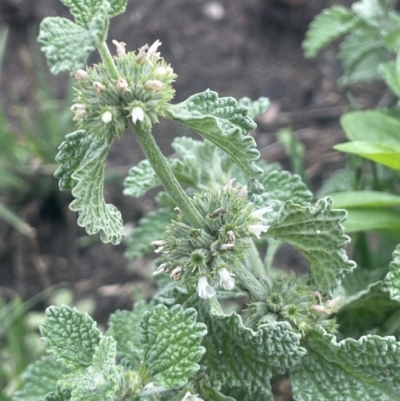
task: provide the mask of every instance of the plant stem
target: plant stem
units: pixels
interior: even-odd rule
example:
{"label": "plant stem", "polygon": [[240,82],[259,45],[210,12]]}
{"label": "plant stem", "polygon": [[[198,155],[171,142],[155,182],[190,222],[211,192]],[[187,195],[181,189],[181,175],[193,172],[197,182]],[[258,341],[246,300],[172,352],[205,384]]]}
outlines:
{"label": "plant stem", "polygon": [[139,143],[146,157],[150,163],[161,182],[164,188],[181,211],[194,227],[201,228],[206,225],[205,221],[199,211],[195,207],[192,202],[192,199],[188,197],[177,180],[165,159],[152,134],[150,129],[144,129],[138,124],[134,125],[131,123]]}
{"label": "plant stem", "polygon": [[118,79],[120,75],[107,45],[106,42],[99,43],[97,48],[100,54],[102,60],[108,72],[113,79],[118,80]]}
{"label": "plant stem", "polygon": [[250,248],[248,249],[247,254],[247,262],[249,269],[249,270],[253,271],[256,275],[265,279],[270,283],[270,280],[267,274],[266,275],[266,270],[263,263],[261,259],[257,248],[254,242],[252,240],[252,244]]}
{"label": "plant stem", "polygon": [[264,301],[267,297],[269,292],[267,288],[258,280],[257,280],[249,270],[243,266],[239,264],[231,267],[232,271],[251,294],[256,300],[260,301]]}

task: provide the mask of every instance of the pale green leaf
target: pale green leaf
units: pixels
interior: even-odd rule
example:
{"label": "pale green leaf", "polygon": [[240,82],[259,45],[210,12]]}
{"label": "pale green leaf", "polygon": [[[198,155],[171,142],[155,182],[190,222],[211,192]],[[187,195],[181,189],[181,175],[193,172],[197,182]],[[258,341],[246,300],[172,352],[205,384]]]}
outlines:
{"label": "pale green leaf", "polygon": [[376,208],[387,207],[400,206],[400,196],[389,193],[382,192],[378,191],[349,191],[345,192],[335,193],[328,195],[332,198],[334,207],[346,209],[351,208]]}
{"label": "pale green leaf", "polygon": [[272,376],[283,373],[288,369],[294,367],[304,355],[306,351],[300,345],[301,336],[292,329],[289,323],[281,322],[260,325],[256,331],[244,326],[241,316],[234,312],[228,315],[224,314],[216,300],[205,301],[199,298],[195,304],[199,312],[199,319],[207,325],[208,333],[204,340],[206,351],[204,361],[212,378],[228,388],[240,387],[248,396],[241,399],[257,400],[267,400],[272,398],[269,380]]}
{"label": "pale green leaf", "polygon": [[[71,14],[75,17],[76,23],[88,29],[90,23],[93,19],[99,7],[103,6],[107,2],[103,0],[60,0],[64,5],[70,8]],[[108,6],[109,4],[108,15],[111,17],[122,13],[125,11],[127,0],[107,0]]]}
{"label": "pale green leaf", "polygon": [[340,332],[348,337],[357,338],[371,330],[382,328],[387,319],[400,308],[398,303],[390,299],[389,295],[383,285],[383,281],[381,281],[371,284],[366,288],[350,297],[346,297],[337,314],[337,321],[340,326]]}
{"label": "pale green leaf", "polygon": [[348,9],[342,6],[334,6],[324,10],[314,18],[309,27],[302,45],[304,49],[306,57],[313,57],[324,47],[336,39],[352,30],[360,20]]}
{"label": "pale green leaf", "polygon": [[276,238],[288,243],[296,249],[309,261],[312,280],[318,290],[328,292],[334,289],[340,282],[342,277],[355,268],[355,263],[349,260],[345,250],[346,245],[350,242],[350,238],[344,234],[343,222],[348,214],[345,210],[332,210],[332,200],[328,197],[319,200],[314,207],[296,205],[291,201],[285,202],[276,218],[272,223],[267,233],[268,237]]}
{"label": "pale green leaf", "polygon": [[110,316],[109,321],[109,329],[106,334],[111,336],[117,341],[117,357],[122,360],[129,363],[131,367],[138,368],[143,358],[143,349],[140,337],[140,321],[145,310],[151,309],[145,301],[136,303],[133,311],[121,310],[117,311]]}
{"label": "pale green leaf", "polygon": [[396,67],[396,63],[394,62],[387,62],[389,63],[384,63],[380,65],[380,70],[383,77],[383,78],[388,86],[396,96],[400,97],[400,83],[398,77],[400,76],[397,74]]}
{"label": "pale green leaf", "polygon": [[371,231],[394,230],[400,230],[400,213],[394,210],[383,209],[379,208],[352,208],[348,210],[348,215],[344,225],[346,232],[350,233],[362,231]]}
{"label": "pale green leaf", "polygon": [[93,356],[93,363],[85,369],[78,369],[69,374],[63,375],[58,382],[59,387],[71,390],[71,401],[113,401],[116,395],[122,388],[124,384],[123,371],[122,366],[115,366],[116,348],[116,343],[113,338],[108,336],[101,339],[97,347]]}
{"label": "pale green leaf", "polygon": [[394,144],[395,143],[388,144],[380,142],[360,141],[355,141],[336,145],[333,148],[342,152],[354,154],[376,162],[391,168],[395,170],[400,170],[400,143]]}
{"label": "pale green leaf", "polygon": [[384,338],[374,335],[368,335],[356,340],[349,338],[338,343],[333,335],[327,334],[321,329],[317,329],[310,333],[306,339],[308,353],[291,374],[291,379],[294,397],[298,401],[331,401],[335,400],[358,401],[398,401],[400,382],[400,345],[393,336]]}
{"label": "pale green leaf", "polygon": [[[263,176],[261,182],[264,187],[264,192],[257,198],[257,204],[261,204],[264,206],[269,206],[273,207],[275,212],[281,207],[283,203],[289,200],[298,205],[309,205],[312,201],[313,197],[312,193],[308,190],[306,185],[302,182],[301,177],[295,174],[294,175],[286,171],[274,170]],[[270,213],[264,216],[267,219],[272,219],[275,213]]]}
{"label": "pale green leaf", "polygon": [[389,266],[389,271],[385,278],[385,285],[387,286],[391,299],[396,300],[394,301],[400,302],[400,243],[393,252],[392,259],[393,259]]}
{"label": "pale green leaf", "polygon": [[59,147],[59,151],[56,157],[56,161],[60,163],[60,165],[57,169],[54,174],[55,177],[59,178],[59,188],[63,191],[71,190],[74,185],[72,178],[72,174],[78,169],[93,139],[92,135],[83,130],[79,130],[65,136],[65,139]]}
{"label": "pale green leaf", "polygon": [[45,401],[70,401],[71,397],[71,393],[69,390],[57,388],[57,390],[47,394],[44,400]]}
{"label": "pale green leaf", "polygon": [[355,170],[349,167],[339,170],[335,171],[330,177],[323,182],[321,189],[317,193],[318,197],[323,197],[329,195],[329,196],[333,193],[337,193],[342,192],[351,191],[356,188],[356,177]]}
{"label": "pale green leaf", "polygon": [[109,149],[112,143],[112,138],[108,137],[92,137],[92,141],[81,162],[79,167],[71,176],[75,183],[71,194],[76,198],[70,205],[70,209],[79,213],[78,221],[78,225],[86,228],[87,234],[92,235],[99,232],[101,240],[106,243],[111,242],[117,245],[125,234],[121,214],[115,206],[110,204],[106,204],[103,196],[104,180],[104,170],[106,157]]}
{"label": "pale green leaf", "polygon": [[46,320],[42,325],[40,329],[47,351],[55,355],[56,359],[72,369],[76,369],[89,366],[91,366],[94,353],[96,348],[100,342],[101,334],[92,318],[86,313],[82,313],[73,308],[64,305],[60,307],[50,306],[46,311]]}
{"label": "pale green leaf", "polygon": [[41,46],[41,50],[45,53],[50,69],[53,74],[58,74],[64,72],[69,72],[83,67],[90,52],[95,50],[97,43],[103,43],[108,27],[107,11],[104,6],[97,10],[97,12],[87,29],[80,26],[65,18],[53,17],[45,18],[41,23],[38,41]]}
{"label": "pale green leaf", "polygon": [[208,90],[192,96],[182,103],[172,106],[166,111],[166,117],[180,122],[191,128],[206,139],[212,142],[228,154],[234,161],[242,172],[247,181],[250,190],[257,192],[262,191],[262,187],[257,180],[262,174],[262,170],[256,165],[255,160],[259,159],[260,155],[256,147],[255,141],[249,133],[257,127],[254,122],[247,114],[247,108],[239,106],[235,99],[227,97],[218,99],[217,93]]}
{"label": "pale green leaf", "polygon": [[266,112],[270,105],[270,103],[269,99],[265,97],[261,97],[257,100],[253,101],[249,98],[248,97],[244,97],[238,100],[238,104],[247,108],[248,110],[248,115],[253,119]]}
{"label": "pale green leaf", "polygon": [[130,196],[135,198],[143,195],[149,190],[156,187],[161,185],[161,183],[148,160],[143,160],[136,166],[132,167],[129,171],[127,176],[124,182],[124,187],[125,187],[123,191],[124,195]]}
{"label": "pale green leaf", "polygon": [[354,111],[343,114],[340,121],[348,139],[352,141],[366,141],[375,142],[384,145],[389,144],[400,145],[400,121],[382,111],[374,110],[369,110],[365,111]]}
{"label": "pale green leaf", "polygon": [[142,337],[142,341],[144,349],[144,361],[155,381],[159,384],[167,388],[176,387],[180,387],[186,384],[190,375],[200,369],[198,363],[205,351],[204,347],[200,346],[202,340],[207,331],[206,325],[200,323],[196,323],[197,313],[193,308],[184,309],[181,305],[175,305],[170,309],[163,305],[158,305],[151,311],[146,311],[143,315],[141,323]]}
{"label": "pale green leaf", "polygon": [[383,18],[385,12],[383,8],[380,0],[362,0],[352,4],[352,9],[360,18],[364,20],[369,24],[373,24],[373,25],[377,24],[376,20]]}
{"label": "pale green leaf", "polygon": [[23,387],[13,395],[13,401],[44,401],[47,394],[56,391],[57,382],[61,375],[68,372],[66,368],[52,356],[47,356],[29,365],[22,375]]}
{"label": "pale green leaf", "polygon": [[139,220],[138,225],[133,230],[131,234],[126,240],[127,248],[125,252],[125,256],[130,259],[134,260],[147,254],[156,249],[154,246],[150,245],[150,242],[161,239],[166,227],[170,224],[172,220],[176,218],[176,212],[169,208],[161,208],[151,212],[146,216]]}

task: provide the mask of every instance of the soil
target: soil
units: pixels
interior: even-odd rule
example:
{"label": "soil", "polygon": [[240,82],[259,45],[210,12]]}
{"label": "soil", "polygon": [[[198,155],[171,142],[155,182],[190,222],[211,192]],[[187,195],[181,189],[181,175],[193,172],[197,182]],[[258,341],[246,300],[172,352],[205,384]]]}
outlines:
{"label": "soil", "polygon": [[[199,0],[129,0],[127,13],[112,20],[109,41],[116,39],[127,43],[127,49],[136,49],[160,38],[162,55],[173,67],[178,76],[175,102],[182,101],[192,94],[209,88],[224,96],[259,98],[266,95],[272,102],[269,111],[258,119],[258,127],[254,133],[262,156],[269,162],[278,161],[290,170],[290,163],[276,135],[278,129],[290,127],[305,146],[305,168],[312,189],[317,190],[323,180],[343,164],[343,157],[331,147],[344,139],[338,120],[341,113],[350,108],[345,91],[335,85],[342,68],[334,57],[332,47],[311,61],[303,57],[301,43],[308,25],[315,14],[334,3],[348,4],[352,1],[308,0],[221,0],[214,2]],[[133,289],[136,299],[141,293],[148,297],[152,290],[149,280],[149,260],[132,262],[123,257],[124,244],[114,247],[87,238],[84,231],[76,225],[76,215],[68,210],[69,194],[60,194],[56,191],[42,199],[34,194],[20,203],[6,194],[0,194],[0,200],[16,211],[36,230],[36,238],[25,237],[0,220],[0,295],[8,296],[16,291],[26,300],[49,286],[58,284],[73,289],[76,299],[91,297],[97,300],[95,318],[104,321],[108,314],[118,308],[130,308]],[[0,0],[0,28],[9,27],[9,38],[4,61],[0,101],[13,122],[13,100],[16,94],[20,104],[34,113],[35,108],[27,66],[28,44],[43,17],[59,15],[69,18],[68,10],[57,0]],[[150,197],[137,200],[122,196],[122,178],[106,184],[105,198],[120,209],[125,222],[133,224],[153,207]],[[137,164],[144,157],[132,134],[128,133],[114,145],[109,158],[109,167],[119,167],[125,174],[129,166]],[[364,85],[350,89],[360,107],[374,107],[385,93],[381,85]],[[173,124],[163,121],[155,130],[156,138],[166,155],[172,152],[169,143],[180,130]],[[60,99],[64,98],[67,76],[53,77],[49,75],[47,79]],[[277,260],[284,268],[293,267],[300,260],[293,254],[279,255]],[[277,401],[291,400],[286,381],[275,387]],[[98,61],[95,55],[90,61]],[[46,306],[44,301],[38,308]]]}

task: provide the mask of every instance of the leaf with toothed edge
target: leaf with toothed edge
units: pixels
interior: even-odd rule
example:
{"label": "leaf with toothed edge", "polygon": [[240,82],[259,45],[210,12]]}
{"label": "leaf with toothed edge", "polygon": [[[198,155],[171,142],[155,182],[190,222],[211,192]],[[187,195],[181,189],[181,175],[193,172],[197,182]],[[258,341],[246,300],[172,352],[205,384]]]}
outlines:
{"label": "leaf with toothed edge", "polygon": [[348,213],[344,210],[332,210],[332,198],[326,197],[318,201],[314,207],[297,205],[290,201],[285,202],[265,235],[288,243],[300,252],[310,262],[310,271],[312,280],[318,290],[329,293],[340,284],[341,278],[355,268],[355,262],[349,260],[345,250],[346,245],[350,242],[350,238],[344,234],[344,228],[342,224]]}
{"label": "leaf with toothed edge", "polygon": [[307,355],[302,359],[300,364],[290,373],[294,399],[298,401],[329,401],[336,400],[357,401],[361,400],[368,401],[398,401],[400,386],[400,343],[396,341],[395,337],[380,337],[376,335],[370,335],[364,336],[357,340],[350,338],[337,342],[335,336],[328,334],[320,327],[316,327],[315,331],[311,332],[305,339],[304,344],[308,351]]}
{"label": "leaf with toothed edge", "polygon": [[70,8],[70,12],[75,18],[76,23],[81,26],[87,28],[94,17],[97,11],[100,6],[104,6],[105,3],[108,3],[108,16],[112,17],[122,13],[125,11],[128,0],[66,0],[60,0],[64,5]]}
{"label": "leaf with toothed edge", "polygon": [[269,99],[265,97],[261,97],[257,100],[253,101],[249,98],[248,97],[244,97],[238,100],[238,104],[247,108],[248,110],[248,115],[253,119],[266,112],[270,105],[270,103]]}
{"label": "leaf with toothed edge", "polygon": [[41,46],[41,50],[45,53],[50,69],[53,74],[59,74],[65,72],[69,72],[83,67],[89,54],[94,50],[98,44],[104,42],[108,29],[109,22],[107,2],[97,9],[86,29],[78,25],[67,19],[58,17],[49,17],[44,19],[40,26],[40,32],[38,40]]}
{"label": "leaf with toothed edge", "polygon": [[75,183],[72,189],[72,195],[76,198],[70,205],[70,209],[79,213],[78,222],[79,226],[86,228],[87,233],[92,235],[100,232],[100,239],[105,243],[110,242],[114,244],[120,243],[125,233],[125,229],[122,221],[121,214],[115,206],[110,204],[106,204],[103,196],[104,180],[104,170],[107,153],[112,143],[112,138],[108,137],[101,138],[93,137],[92,141],[83,158],[79,168],[70,176]]}
{"label": "leaf with toothed edge", "polygon": [[389,266],[389,271],[384,280],[385,284],[389,290],[390,298],[395,301],[400,302],[400,244],[398,244],[392,256],[393,259]]}
{"label": "leaf with toothed edge", "polygon": [[179,104],[171,106],[165,113],[165,117],[174,120],[178,121],[194,130],[194,131],[213,143],[227,153],[236,163],[247,181],[250,191],[257,193],[262,192],[262,187],[258,181],[262,173],[262,169],[257,166],[255,162],[260,156],[254,140],[249,133],[257,127],[254,121],[249,117],[247,108],[239,105],[235,99],[228,97],[218,99],[218,93],[208,90],[192,96],[185,101]]}
{"label": "leaf with toothed edge", "polygon": [[181,305],[175,305],[170,309],[161,304],[156,306],[153,310],[144,312],[141,323],[141,337],[144,350],[144,362],[156,382],[160,385],[167,388],[182,387],[187,383],[189,376],[199,370],[200,367],[198,363],[205,351],[204,347],[200,346],[202,340],[207,331],[207,327],[202,323],[196,323],[197,313],[193,308],[184,309]]}

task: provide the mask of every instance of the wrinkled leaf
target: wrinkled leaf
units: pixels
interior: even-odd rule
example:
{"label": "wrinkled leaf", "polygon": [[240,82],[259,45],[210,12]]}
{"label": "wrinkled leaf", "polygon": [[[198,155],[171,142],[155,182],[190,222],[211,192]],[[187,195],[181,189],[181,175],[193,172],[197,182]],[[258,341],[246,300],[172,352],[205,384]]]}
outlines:
{"label": "wrinkled leaf", "polygon": [[124,182],[124,187],[125,187],[123,191],[124,195],[130,196],[135,198],[143,195],[149,190],[156,187],[161,185],[161,183],[148,160],[143,160],[136,166],[132,167],[129,171],[127,176]]}
{"label": "wrinkled leaf", "polygon": [[390,298],[400,303],[400,244],[398,244],[392,256],[393,259],[389,266],[389,271],[385,279],[385,284],[389,290]]}
{"label": "wrinkled leaf", "polygon": [[46,309],[46,320],[42,325],[40,329],[47,351],[55,355],[56,359],[71,369],[76,369],[92,365],[92,360],[96,348],[100,342],[101,334],[92,318],[86,313],[82,313],[73,308],[64,305],[60,307],[52,306]]}
{"label": "wrinkled leaf", "polygon": [[244,97],[238,100],[238,104],[247,108],[248,110],[248,115],[253,119],[266,112],[270,105],[270,102],[268,98],[262,97],[257,100],[253,101],[249,98],[248,97]]}
{"label": "wrinkled leaf", "polygon": [[350,242],[350,238],[344,234],[344,229],[342,224],[346,218],[347,214],[346,210],[332,210],[332,200],[328,197],[319,200],[314,207],[295,205],[292,201],[288,201],[283,205],[276,218],[272,223],[267,233],[268,237],[276,238],[288,243],[300,252],[309,262],[312,280],[318,290],[329,292],[339,285],[341,278],[355,267],[355,263],[349,260],[345,250],[346,245]]}

